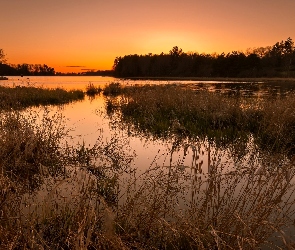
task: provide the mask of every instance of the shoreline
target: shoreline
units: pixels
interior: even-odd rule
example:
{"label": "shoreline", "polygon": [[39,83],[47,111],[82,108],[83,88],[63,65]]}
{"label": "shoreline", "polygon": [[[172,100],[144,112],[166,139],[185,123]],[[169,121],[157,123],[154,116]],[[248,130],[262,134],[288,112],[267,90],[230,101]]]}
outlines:
{"label": "shoreline", "polygon": [[120,78],[118,77],[114,77],[118,79],[133,80],[149,80],[170,81],[178,81],[176,80],[183,81],[207,81],[228,82],[275,82],[279,82],[277,81],[284,82],[294,82],[295,84],[295,78],[284,78],[280,77],[268,78],[267,77],[263,78],[237,78],[233,77],[233,78],[213,77],[124,77]]}

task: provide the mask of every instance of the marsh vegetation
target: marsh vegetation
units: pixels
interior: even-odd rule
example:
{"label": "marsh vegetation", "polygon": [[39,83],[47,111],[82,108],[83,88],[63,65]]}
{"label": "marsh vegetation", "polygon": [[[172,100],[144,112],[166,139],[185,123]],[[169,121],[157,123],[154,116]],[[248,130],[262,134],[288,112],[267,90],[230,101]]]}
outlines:
{"label": "marsh vegetation", "polygon": [[[0,246],[6,249],[219,249],[242,249],[292,247],[294,243],[290,234],[294,221],[294,184],[295,106],[293,95],[260,98],[199,90],[178,84],[163,85],[123,86],[119,83],[111,83],[102,90],[105,106],[105,112],[119,131],[126,131],[126,136],[116,133],[107,140],[101,135],[92,146],[84,142],[76,144],[69,143],[69,131],[60,112],[52,112],[46,107],[41,107],[38,111],[28,108],[24,110],[1,108],[0,139],[0,188]],[[139,171],[140,166],[134,165],[137,153],[130,145],[130,138],[139,135],[143,138],[154,140],[158,139],[164,143],[169,142],[168,152],[158,152],[143,171]],[[162,156],[166,159],[164,166],[157,160]],[[13,96],[19,90],[14,88],[8,95]],[[93,84],[87,89],[98,89]],[[3,100],[17,100],[7,98]]]}
{"label": "marsh vegetation", "polygon": [[83,91],[79,90],[66,91],[66,90],[59,88],[51,89],[47,88],[43,88],[31,86],[16,86],[12,88],[0,86],[0,109],[8,109],[13,108],[13,109],[30,107],[31,106],[48,105],[52,105],[65,104],[74,101],[79,100],[83,100],[84,96]]}
{"label": "marsh vegetation", "polygon": [[295,138],[295,112],[294,108],[295,102],[294,93],[287,96],[270,97],[260,98],[246,97],[239,94],[225,94],[207,91],[195,90],[187,86],[167,84],[169,85],[150,85],[125,87],[121,90],[116,92],[125,93],[118,99],[109,99],[108,105],[109,109],[116,108],[121,111],[123,121],[134,124],[135,127],[142,132],[151,133],[156,136],[168,136],[172,133],[184,137],[195,137],[224,142],[232,142],[248,136],[253,136],[256,144],[265,149],[279,151],[284,153],[289,152],[294,152]]}

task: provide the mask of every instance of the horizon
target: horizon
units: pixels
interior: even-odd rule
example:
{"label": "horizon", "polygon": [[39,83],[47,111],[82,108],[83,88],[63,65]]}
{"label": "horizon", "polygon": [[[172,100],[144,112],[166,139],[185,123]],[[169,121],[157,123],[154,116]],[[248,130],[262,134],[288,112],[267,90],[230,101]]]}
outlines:
{"label": "horizon", "polygon": [[275,0],[257,2],[253,0],[242,3],[231,0],[224,2],[213,0],[202,3],[193,0],[173,1],[164,0],[147,2],[141,0],[134,2],[127,0],[103,2],[92,0],[85,2],[69,0],[61,1],[54,0],[49,2],[29,0],[22,2],[13,0],[0,3],[0,9],[4,11],[0,15],[0,28],[2,34],[0,48],[6,53],[8,63],[13,64],[27,63],[32,64],[45,64],[54,68],[56,72],[69,73],[82,73],[88,70],[111,70],[115,57],[133,54],[143,55],[150,53],[154,54],[167,53],[176,45],[185,52],[196,52],[209,54],[236,51],[245,51],[249,48],[270,46],[289,37],[295,37],[295,31],[292,26],[295,22],[293,11],[295,7],[295,2],[290,0],[279,1]]}

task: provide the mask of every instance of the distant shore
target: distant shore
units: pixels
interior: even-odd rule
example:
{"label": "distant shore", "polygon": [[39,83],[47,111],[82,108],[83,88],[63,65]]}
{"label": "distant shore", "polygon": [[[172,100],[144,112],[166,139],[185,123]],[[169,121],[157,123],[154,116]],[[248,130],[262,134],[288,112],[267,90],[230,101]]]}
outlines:
{"label": "distant shore", "polygon": [[228,82],[279,82],[277,81],[284,82],[295,82],[295,78],[285,78],[281,77],[267,78],[232,78],[212,77],[125,77],[120,79],[133,80],[151,80],[156,81],[154,80],[165,81],[178,81],[176,80],[183,81],[209,81]]}

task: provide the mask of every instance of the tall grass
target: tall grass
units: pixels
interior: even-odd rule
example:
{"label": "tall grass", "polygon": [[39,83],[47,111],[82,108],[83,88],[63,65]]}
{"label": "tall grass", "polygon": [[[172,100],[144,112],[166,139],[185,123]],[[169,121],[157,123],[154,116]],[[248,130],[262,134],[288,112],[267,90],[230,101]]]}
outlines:
{"label": "tall grass", "polygon": [[[287,225],[292,226],[292,219],[294,215],[294,186],[290,182],[294,175],[294,162],[268,171],[266,166],[250,165],[242,165],[238,168],[233,168],[221,161],[221,155],[209,151],[207,165],[198,159],[201,153],[195,145],[187,145],[194,153],[193,164],[187,168],[188,172],[183,172],[183,166],[176,164],[169,165],[167,170],[160,168],[156,170],[149,170],[138,182],[139,186],[128,194],[126,202],[120,211],[118,221],[122,234],[143,248],[168,249],[253,249],[274,244],[268,239],[274,232],[281,232],[281,225]],[[130,183],[130,189],[132,189],[134,183]]]}
{"label": "tall grass", "polygon": [[[133,160],[136,156],[129,146],[128,138],[114,137],[106,141],[102,138],[98,138],[97,143],[90,147],[84,143],[70,146],[66,143],[67,130],[64,126],[63,119],[59,114],[52,114],[45,109],[44,115],[17,111],[1,111],[0,136],[0,246],[4,249],[252,249],[264,247],[275,249],[294,246],[293,235],[289,239],[285,231],[294,225],[294,174],[295,159],[284,158],[278,165],[272,158],[267,158],[262,161],[248,155],[241,161],[231,161],[226,157],[232,153],[230,149],[222,150],[209,140],[196,139],[178,140],[177,135],[169,151],[167,166],[161,166],[154,160],[145,172],[138,172],[138,166],[133,166]],[[198,108],[200,112],[210,108],[209,116],[220,122],[214,123],[210,129],[215,127],[227,129],[232,114],[222,114],[219,121],[219,105],[209,102]],[[176,107],[167,96],[159,100],[167,99],[175,110],[173,115],[182,113],[179,105],[189,108],[180,94]],[[178,116],[172,116],[174,124],[169,130],[186,130]],[[215,97],[191,94],[192,101],[198,96],[204,102]],[[155,106],[145,104],[156,110],[156,106],[163,105],[160,100]],[[185,164],[185,159],[191,156],[191,164]],[[235,105],[233,109],[230,105],[227,110],[239,110]],[[273,238],[277,235],[281,237],[277,243]],[[235,121],[237,125],[243,120],[238,117]],[[132,96],[127,96],[129,101],[133,102]],[[205,114],[204,120],[210,124]],[[277,126],[269,122],[269,126]],[[183,157],[175,157],[181,153]]]}
{"label": "tall grass", "polygon": [[1,119],[0,128],[1,132],[0,137],[0,162],[2,173],[11,177],[11,179],[19,183],[24,182],[29,186],[38,186],[39,182],[39,176],[40,172],[46,173],[50,173],[50,175],[58,175],[63,171],[62,166],[64,159],[61,152],[61,139],[63,139],[66,134],[65,126],[61,115],[57,113],[51,115],[47,109],[45,109],[42,116],[33,111],[29,111],[26,113],[21,113],[17,111],[3,112],[1,114]]}
{"label": "tall grass", "polygon": [[72,101],[81,100],[85,97],[83,91],[79,90],[66,91],[66,90],[60,88],[52,89],[41,88],[37,87],[23,86],[17,86],[12,88],[0,86],[0,109],[21,108],[33,106],[46,105],[50,105],[63,104],[68,103]]}
{"label": "tall grass", "polygon": [[115,96],[119,95],[123,93],[124,88],[122,88],[121,84],[117,82],[113,82],[105,86],[104,91],[103,89],[103,94],[107,96]]}
{"label": "tall grass", "polygon": [[120,109],[122,113],[122,120],[133,123],[140,131],[150,132],[157,136],[166,136],[172,133],[185,136],[197,136],[222,141],[220,142],[232,141],[238,138],[246,138],[249,134],[253,134],[257,143],[268,150],[287,151],[294,152],[295,138],[295,96],[291,94],[285,97],[275,97],[262,99],[246,98],[239,96],[228,96],[218,93],[214,93],[206,91],[196,91],[176,85],[146,85],[144,86],[135,86],[125,87],[123,98],[120,98],[119,104],[113,105],[109,103],[108,107],[115,107]]}
{"label": "tall grass", "polygon": [[94,84],[90,82],[87,86],[86,89],[86,94],[89,96],[94,96],[101,93],[102,91],[103,90],[99,87],[94,86]]}
{"label": "tall grass", "polygon": [[[268,239],[276,232],[286,239],[283,228],[292,226],[294,214],[294,161],[285,160],[283,165],[270,168],[267,164],[247,161],[234,166],[225,160],[226,152],[217,150],[210,142],[205,142],[206,153],[199,142],[187,142],[183,147],[183,159],[174,160],[173,156],[179,152],[181,145],[173,145],[170,152],[170,165],[163,167],[152,161],[149,169],[138,174],[131,164],[135,156],[128,147],[128,140],[120,139],[115,137],[105,143],[101,138],[92,148],[83,144],[72,147],[57,142],[66,135],[59,117],[47,114],[36,123],[35,117],[24,119],[18,112],[9,114],[2,114],[1,138],[1,165],[0,183],[1,187],[0,200],[1,204],[0,242],[3,249],[37,249],[41,248],[54,249],[204,249],[253,249],[264,245],[275,248],[275,243]],[[28,172],[38,181],[39,187],[33,186],[33,194],[29,184]],[[189,153],[193,155],[191,165],[184,165],[183,160]]]}

